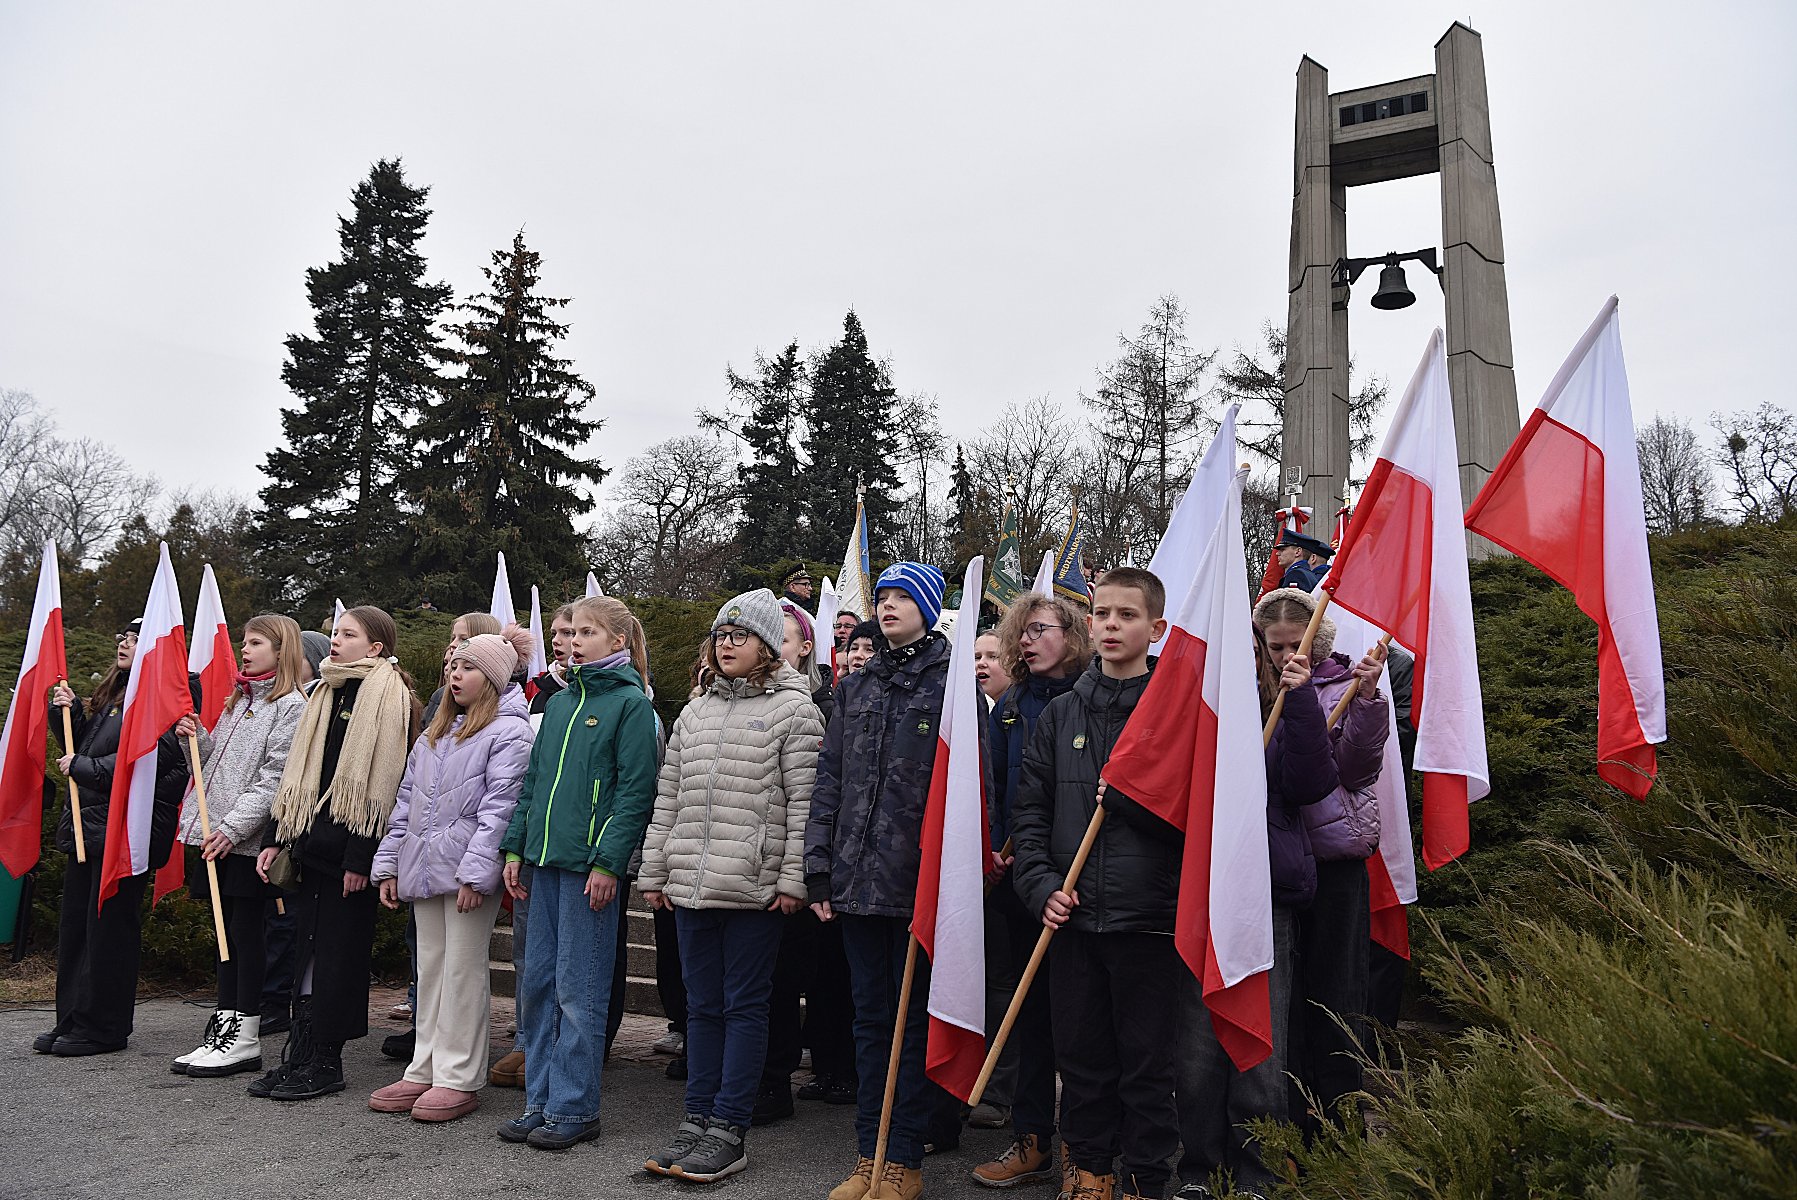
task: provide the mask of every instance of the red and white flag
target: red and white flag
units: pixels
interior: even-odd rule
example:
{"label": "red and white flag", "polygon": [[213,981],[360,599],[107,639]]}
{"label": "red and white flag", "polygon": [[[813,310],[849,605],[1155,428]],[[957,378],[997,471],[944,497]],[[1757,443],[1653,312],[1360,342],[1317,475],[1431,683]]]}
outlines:
{"label": "red and white flag", "polygon": [[1102,771],[1104,781],[1186,833],[1175,924],[1175,946],[1200,982],[1215,1034],[1239,1071],[1262,1062],[1273,1050],[1268,975],[1274,960],[1265,763],[1246,577],[1247,563],[1240,518],[1245,469],[1234,476],[1192,582],[1176,611],[1155,671]]}
{"label": "red and white flag", "polygon": [[181,605],[167,546],[163,543],[139,631],[136,655],[124,695],[119,744],[115,762],[100,889],[101,905],[118,891],[119,880],[147,871],[157,769],[158,739],[194,708],[188,682],[187,655]]}
{"label": "red and white flag", "polygon": [[0,737],[0,866],[17,879],[36,864],[40,856],[49,715],[48,690],[67,676],[57,555],[53,541],[45,541],[35,599],[17,682]]}
{"label": "red and white flag", "polygon": [[516,623],[516,614],[511,592],[506,562],[503,552],[498,552],[495,578],[490,605],[490,615],[499,622],[502,628],[507,625]]}
{"label": "red and white flag", "polygon": [[[1169,599],[1184,598],[1197,574],[1199,560],[1205,552],[1238,470],[1236,422],[1240,409],[1239,402],[1226,409],[1216,434],[1197,464],[1187,488],[1173,512],[1147,568],[1161,580]],[[1166,637],[1151,647],[1151,653],[1159,654]]]}
{"label": "red and white flag", "polygon": [[[1405,907],[1417,901],[1415,861],[1404,768],[1395,707],[1386,678],[1380,683],[1387,697],[1388,736],[1384,745],[1380,777],[1373,786],[1380,822],[1379,853],[1368,859],[1370,927],[1371,939],[1404,958],[1410,958],[1408,925]],[[1342,606],[1331,612],[1337,628],[1335,647],[1355,660],[1376,645],[1385,632]]]}
{"label": "red and white flag", "polygon": [[238,665],[212,566],[208,563],[204,565],[188,656],[188,671],[199,677],[201,690],[200,723],[208,730],[214,728],[236,683]]}
{"label": "red and white flag", "polygon": [[1344,541],[1322,586],[1339,606],[1388,632],[1416,658],[1412,695],[1412,721],[1418,732],[1414,766],[1423,776],[1423,859],[1431,871],[1460,856],[1469,846],[1468,804],[1489,793],[1489,774],[1465,540],[1453,415],[1442,333],[1437,328],[1407,388],[1356,507]]}
{"label": "red and white flag", "polygon": [[984,868],[990,851],[984,789],[986,777],[978,726],[984,717],[975,671],[974,653],[983,583],[983,557],[975,557],[966,568],[959,615],[956,620],[933,771],[922,830],[921,859],[911,930],[930,961],[926,1070],[929,1078],[964,1102],[970,1095],[986,1056],[985,1020]]}
{"label": "red and white flag", "polygon": [[1621,346],[1616,297],[1610,298],[1555,377],[1537,408],[1466,514],[1465,526],[1534,564],[1569,590],[1598,628],[1598,775],[1638,799],[1644,799],[1658,772],[1655,745],[1666,740],[1663,666],[1629,389]]}

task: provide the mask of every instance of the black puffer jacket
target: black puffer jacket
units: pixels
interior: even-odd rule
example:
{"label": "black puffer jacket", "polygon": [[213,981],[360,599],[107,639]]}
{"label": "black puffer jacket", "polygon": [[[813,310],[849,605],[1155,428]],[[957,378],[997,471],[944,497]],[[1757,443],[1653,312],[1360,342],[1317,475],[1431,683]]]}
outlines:
{"label": "black puffer jacket", "polygon": [[[115,703],[89,717],[83,704],[77,702],[70,710],[75,745],[62,747],[75,755],[68,772],[79,789],[84,837],[90,863],[97,861],[104,848],[122,720],[121,703]],[[150,870],[166,863],[176,834],[181,804],[190,776],[190,765],[182,744],[170,730],[159,738],[149,854]],[[55,832],[56,849],[71,854],[76,850],[70,809],[65,805]],[[50,726],[59,745],[62,741],[61,712],[52,706]],[[197,678],[190,677],[190,688],[195,689],[197,710]]]}
{"label": "black puffer jacket", "polygon": [[836,711],[823,740],[806,832],[804,866],[809,899],[853,915],[910,916],[913,907],[920,860],[920,834],[936,754],[950,648],[943,637],[932,632],[920,643],[876,656],[836,688]]}
{"label": "black puffer jacket", "polygon": [[[1096,663],[1077,679],[1071,691],[1054,699],[1042,713],[1024,755],[1011,816],[1016,861],[1012,874],[1017,892],[1031,914],[1040,914],[1052,893],[1060,888],[1094,813],[1099,775],[1152,674],[1125,680],[1109,679]],[[1182,833],[1112,787],[1106,792],[1110,811],[1075,889],[1080,899],[1068,925],[1084,932],[1173,932],[1184,840]]]}

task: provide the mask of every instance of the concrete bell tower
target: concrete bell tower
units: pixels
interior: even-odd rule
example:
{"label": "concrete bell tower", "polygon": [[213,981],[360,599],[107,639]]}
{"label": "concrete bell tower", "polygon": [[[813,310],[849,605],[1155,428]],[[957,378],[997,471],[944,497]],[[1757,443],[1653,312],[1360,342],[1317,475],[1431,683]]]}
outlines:
{"label": "concrete bell tower", "polygon": [[1348,279],[1345,270],[1348,189],[1432,172],[1440,177],[1446,346],[1464,502],[1470,503],[1519,430],[1501,226],[1495,178],[1482,44],[1478,33],[1456,22],[1436,45],[1435,73],[1340,93],[1330,93],[1327,70],[1306,55],[1297,71],[1294,196],[1292,213],[1281,491],[1299,470],[1304,474],[1301,503],[1311,506],[1323,531],[1348,490],[1350,464]]}

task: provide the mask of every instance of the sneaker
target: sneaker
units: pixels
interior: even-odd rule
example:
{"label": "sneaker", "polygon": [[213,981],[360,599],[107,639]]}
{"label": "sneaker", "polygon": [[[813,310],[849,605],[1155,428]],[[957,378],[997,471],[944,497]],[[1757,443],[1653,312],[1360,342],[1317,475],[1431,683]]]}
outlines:
{"label": "sneaker", "polygon": [[671,1056],[684,1055],[686,1050],[686,1035],[681,1032],[671,1030],[651,1044],[650,1049],[652,1053],[667,1055]]}
{"label": "sneaker", "polygon": [[754,1104],[750,1124],[755,1127],[764,1127],[785,1118],[793,1116],[795,1111],[792,1088],[788,1082],[777,1081],[770,1083],[764,1083],[759,1090]]}
{"label": "sneaker", "polygon": [[967,1122],[974,1128],[989,1129],[1003,1129],[1011,1124],[1011,1106],[983,1101],[974,1107]]}
{"label": "sneaker", "polygon": [[993,1161],[981,1164],[971,1172],[974,1183],[993,1188],[1009,1188],[1025,1184],[1050,1181],[1056,1174],[1056,1165],[1049,1151],[1047,1140],[1038,1135],[1023,1135]]}
{"label": "sneaker", "polygon": [[706,1131],[707,1118],[697,1113],[686,1113],[673,1138],[665,1148],[645,1161],[644,1168],[648,1173],[665,1176],[670,1174],[669,1168],[695,1148]]}
{"label": "sneaker", "polygon": [[531,1132],[526,1139],[527,1144],[539,1149],[550,1150],[562,1150],[600,1136],[601,1128],[597,1120],[584,1122],[572,1121],[555,1122],[547,1121]]}
{"label": "sneaker", "polygon": [[1174,1200],[1215,1200],[1213,1191],[1205,1184],[1201,1182],[1192,1182],[1183,1185],[1175,1194]]}
{"label": "sneaker", "polygon": [[526,1142],[530,1134],[547,1123],[546,1119],[541,1112],[532,1112],[504,1123],[497,1129],[497,1135],[501,1140],[517,1144]]}
{"label": "sneaker", "polygon": [[664,1072],[666,1078],[678,1081],[685,1081],[688,1076],[688,1062],[686,1054],[680,1054],[671,1059]]}
{"label": "sneaker", "polygon": [[857,1103],[857,1083],[852,1077],[817,1075],[798,1090],[799,1098],[838,1105],[851,1105]]}
{"label": "sneaker", "polygon": [[873,1159],[866,1157],[860,1157],[855,1170],[849,1177],[829,1192],[826,1200],[866,1200],[872,1189]]}
{"label": "sneaker", "polygon": [[402,1001],[391,1006],[388,1011],[388,1018],[397,1021],[411,1021],[414,1015],[411,1003]]}
{"label": "sneaker", "polygon": [[690,1182],[701,1183],[715,1182],[740,1172],[749,1165],[744,1144],[745,1128],[713,1120],[709,1123],[703,1136],[689,1153],[672,1164],[669,1172],[676,1177]]}

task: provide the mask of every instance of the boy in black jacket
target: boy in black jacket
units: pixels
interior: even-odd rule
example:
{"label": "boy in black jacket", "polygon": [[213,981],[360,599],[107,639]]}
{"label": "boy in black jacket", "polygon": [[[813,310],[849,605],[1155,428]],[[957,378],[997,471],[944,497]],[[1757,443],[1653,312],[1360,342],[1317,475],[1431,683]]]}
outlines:
{"label": "boy in black jacket", "polygon": [[1121,567],[1106,574],[1095,589],[1090,623],[1099,661],[1043,712],[1024,756],[1013,811],[1015,888],[1028,908],[1057,930],[1050,962],[1055,1050],[1062,1079],[1060,1130],[1075,1169],[1072,1200],[1109,1200],[1119,1183],[1122,1197],[1161,1197],[1179,1137],[1174,1097],[1177,1005],[1170,1002],[1169,982],[1186,969],[1172,942],[1184,835],[1112,787],[1105,793],[1106,820],[1074,891],[1062,892],[1062,883],[1095,810],[1099,775],[1150,678],[1149,646],[1165,632],[1163,584],[1150,571]]}

